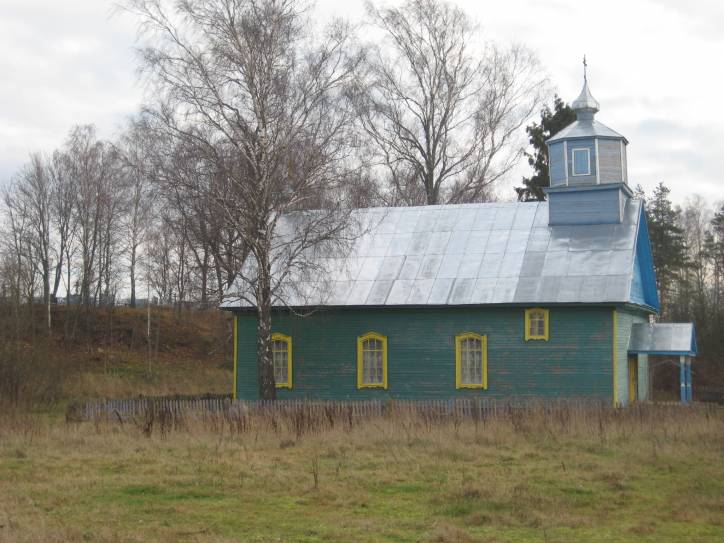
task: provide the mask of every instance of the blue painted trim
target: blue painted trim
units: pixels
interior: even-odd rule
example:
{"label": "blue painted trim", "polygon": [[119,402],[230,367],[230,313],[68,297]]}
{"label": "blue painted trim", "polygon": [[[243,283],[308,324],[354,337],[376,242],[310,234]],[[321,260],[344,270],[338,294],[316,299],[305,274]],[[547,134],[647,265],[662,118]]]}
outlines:
{"label": "blue painted trim", "polygon": [[640,264],[638,256],[638,252],[634,256],[633,273],[629,291],[629,297],[632,302],[640,304],[645,304],[645,299],[642,276],[640,268]]}
{"label": "blue painted trim", "polygon": [[549,146],[549,169],[550,185],[555,186],[566,181],[566,169],[565,171],[566,162],[565,151],[563,142],[558,142]]}
{"label": "blue painted trim", "polygon": [[570,192],[597,191],[614,190],[621,189],[627,196],[632,197],[633,193],[629,186],[625,183],[602,183],[604,184],[592,185],[576,185],[570,186],[548,187],[543,189],[546,194],[561,192],[572,193]]}
{"label": "blue painted trim", "polygon": [[621,202],[629,196],[630,189],[621,183],[611,183],[599,185],[570,185],[573,181],[569,180],[569,186],[559,186],[547,189],[549,204],[548,226],[612,224],[619,224],[623,221]]}
{"label": "blue painted trim", "polygon": [[694,354],[690,356],[695,356],[698,352],[698,348],[695,331],[695,327],[693,325],[692,327],[692,332],[691,345],[692,345],[691,349]]}
{"label": "blue painted trim", "polygon": [[627,146],[629,142],[625,136],[602,135],[596,134],[573,136],[565,136],[557,137],[565,128],[546,140],[547,145],[548,144],[556,143],[564,141],[573,141],[583,139],[593,139],[617,141],[623,141]]}
{"label": "blue painted trim", "polygon": [[557,226],[579,226],[586,225],[584,226],[593,225],[601,225],[616,224],[620,224],[620,221],[616,221],[610,220],[612,221],[587,221],[584,223],[567,223],[569,222],[561,223],[557,223],[550,225],[554,227]]}
{"label": "blue painted trim", "polygon": [[631,354],[646,354],[650,355],[671,356],[683,356],[696,357],[696,352],[690,351],[660,351],[638,350],[629,350],[628,353]]}
{"label": "blue painted trim", "polygon": [[656,313],[660,313],[660,303],[656,286],[656,279],[650,240],[645,211],[645,204],[642,203],[640,213],[636,239],[636,252],[635,256],[641,276],[641,283],[643,291],[643,300],[644,304],[655,309]]}
{"label": "blue painted trim", "polygon": [[625,303],[620,307],[633,309],[638,310],[644,310],[644,311],[652,314],[656,314],[657,312],[656,308],[649,306],[644,303],[638,303],[633,301],[631,302]]}
{"label": "blue painted trim", "polygon": [[680,370],[680,400],[682,404],[687,404],[687,393],[686,391],[687,387],[686,382],[687,380],[686,363],[681,361],[679,362]]}

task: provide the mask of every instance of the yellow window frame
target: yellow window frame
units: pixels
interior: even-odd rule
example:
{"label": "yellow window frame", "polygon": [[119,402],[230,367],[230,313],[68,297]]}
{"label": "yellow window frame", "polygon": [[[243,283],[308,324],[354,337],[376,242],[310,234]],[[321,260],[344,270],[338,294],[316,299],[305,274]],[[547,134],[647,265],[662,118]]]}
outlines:
{"label": "yellow window frame", "polygon": [[292,350],[292,339],[291,337],[281,333],[272,333],[272,342],[277,341],[284,342],[287,347],[287,374],[288,378],[286,382],[275,382],[276,388],[284,388],[291,389],[293,385],[292,374],[293,363]]}
{"label": "yellow window frame", "polygon": [[[482,389],[487,390],[488,386],[487,369],[487,336],[470,332],[467,332],[456,335],[455,340],[456,374],[456,389]],[[482,357],[482,384],[464,384],[462,381],[462,345],[463,341],[468,339],[475,339],[481,341]]]}
{"label": "yellow window frame", "polygon": [[[381,388],[386,390],[388,387],[388,358],[387,337],[375,332],[369,332],[357,337],[357,389],[372,388]],[[363,362],[364,342],[371,339],[378,340],[382,345],[382,352],[383,376],[382,383],[364,383],[363,366]]]}
{"label": "yellow window frame", "polygon": [[[525,341],[538,340],[549,341],[549,310],[541,308],[530,308],[525,310]],[[531,334],[531,326],[532,316],[537,313],[542,313],[544,320],[544,332],[542,335],[536,334]]]}

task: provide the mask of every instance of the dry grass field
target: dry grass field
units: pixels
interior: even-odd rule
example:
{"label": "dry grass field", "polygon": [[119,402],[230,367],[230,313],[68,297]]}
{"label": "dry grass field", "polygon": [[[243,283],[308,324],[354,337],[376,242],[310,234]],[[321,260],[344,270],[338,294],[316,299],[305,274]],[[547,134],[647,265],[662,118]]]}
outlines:
{"label": "dry grass field", "polygon": [[437,419],[401,412],[364,420],[297,415],[225,417],[208,413],[149,425],[147,421],[67,423],[56,416],[5,412],[0,421],[0,542],[125,541],[262,542],[579,542],[668,541],[711,542],[724,540],[724,410],[717,407],[642,406],[630,409],[581,413],[562,408],[553,412],[507,413],[483,420]]}

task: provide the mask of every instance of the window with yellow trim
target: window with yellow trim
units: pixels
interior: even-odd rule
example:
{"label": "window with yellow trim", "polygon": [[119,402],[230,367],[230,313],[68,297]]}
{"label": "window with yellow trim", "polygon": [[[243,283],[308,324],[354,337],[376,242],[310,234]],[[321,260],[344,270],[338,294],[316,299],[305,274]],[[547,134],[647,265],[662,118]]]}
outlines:
{"label": "window with yellow trim", "polygon": [[292,388],[292,337],[279,333],[272,334],[272,357],[275,383],[277,388]]}
{"label": "window with yellow trim", "polygon": [[547,341],[549,338],[549,312],[547,309],[537,308],[525,309],[525,340],[543,340]]}
{"label": "window with yellow trim", "polygon": [[464,333],[456,336],[456,388],[478,388],[487,389],[487,336],[473,333]]}
{"label": "window with yellow trim", "polygon": [[370,332],[358,337],[357,344],[357,380],[358,388],[380,388],[387,389],[387,338],[374,332]]}

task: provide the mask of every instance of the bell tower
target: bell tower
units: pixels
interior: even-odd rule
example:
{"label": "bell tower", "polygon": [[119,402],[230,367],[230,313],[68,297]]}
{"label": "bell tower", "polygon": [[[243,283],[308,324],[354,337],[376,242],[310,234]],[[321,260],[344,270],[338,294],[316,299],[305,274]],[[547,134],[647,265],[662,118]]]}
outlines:
{"label": "bell tower", "polygon": [[577,120],[548,139],[550,188],[546,189],[549,202],[549,225],[621,223],[626,200],[633,195],[628,183],[626,156],[627,139],[594,118],[601,108],[590,92],[587,77],[587,65],[584,56],[584,83],[580,94],[571,105],[576,114]]}

